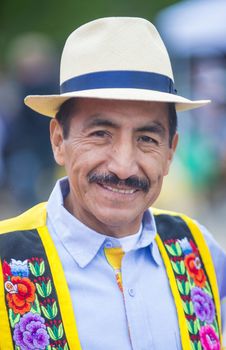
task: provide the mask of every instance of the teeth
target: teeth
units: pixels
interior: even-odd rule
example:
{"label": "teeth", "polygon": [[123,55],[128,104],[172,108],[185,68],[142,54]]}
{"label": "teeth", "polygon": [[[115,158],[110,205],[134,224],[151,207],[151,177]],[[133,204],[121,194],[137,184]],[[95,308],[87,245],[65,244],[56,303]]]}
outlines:
{"label": "teeth", "polygon": [[103,185],[103,187],[113,192],[115,192],[125,194],[132,194],[137,190],[133,189],[130,190],[126,189],[128,190],[113,188],[112,187],[105,185]]}

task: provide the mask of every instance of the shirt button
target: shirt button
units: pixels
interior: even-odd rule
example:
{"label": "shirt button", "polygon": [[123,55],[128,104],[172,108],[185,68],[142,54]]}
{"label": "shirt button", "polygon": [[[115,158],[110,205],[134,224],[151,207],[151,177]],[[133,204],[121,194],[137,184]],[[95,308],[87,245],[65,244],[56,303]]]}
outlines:
{"label": "shirt button", "polygon": [[105,243],[105,248],[112,248],[113,247],[113,243],[109,240],[108,239]]}
{"label": "shirt button", "polygon": [[129,288],[128,291],[129,295],[132,297],[136,296],[135,295],[135,290],[133,288]]}

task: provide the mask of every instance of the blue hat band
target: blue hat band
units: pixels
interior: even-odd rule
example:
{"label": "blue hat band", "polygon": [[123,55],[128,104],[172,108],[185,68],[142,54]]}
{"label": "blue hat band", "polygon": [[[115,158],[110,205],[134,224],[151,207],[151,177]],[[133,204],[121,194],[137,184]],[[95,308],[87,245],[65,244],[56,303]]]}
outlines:
{"label": "blue hat band", "polygon": [[172,79],[164,75],[156,73],[151,72],[137,71],[105,71],[90,73],[74,77],[65,81],[60,88],[61,95],[63,93],[68,93],[78,91],[90,90],[95,89],[119,88],[136,89],[141,89],[152,90],[167,93],[176,94],[177,92],[175,88]]}

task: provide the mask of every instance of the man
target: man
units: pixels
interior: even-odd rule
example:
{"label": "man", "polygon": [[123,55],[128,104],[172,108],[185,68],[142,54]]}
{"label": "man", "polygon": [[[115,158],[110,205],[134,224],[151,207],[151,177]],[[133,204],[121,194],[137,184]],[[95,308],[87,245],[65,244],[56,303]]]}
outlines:
{"label": "man", "polygon": [[118,349],[122,350],[151,349],[221,349],[221,329],[220,302],[226,295],[226,255],[205,229],[184,215],[149,209],[160,193],[163,179],[168,172],[178,142],[176,110],[186,110],[204,105],[209,101],[191,101],[176,94],[170,62],[165,47],[154,26],[146,20],[138,18],[104,18],[86,24],[74,31],[66,42],[61,61],[61,94],[50,96],[27,96],[25,103],[38,112],[51,117],[50,134],[55,161],[65,168],[68,177],[58,181],[47,203],[42,203],[16,218],[4,221],[0,226],[0,248],[2,264],[1,292],[0,349],[83,349],[87,350]]}

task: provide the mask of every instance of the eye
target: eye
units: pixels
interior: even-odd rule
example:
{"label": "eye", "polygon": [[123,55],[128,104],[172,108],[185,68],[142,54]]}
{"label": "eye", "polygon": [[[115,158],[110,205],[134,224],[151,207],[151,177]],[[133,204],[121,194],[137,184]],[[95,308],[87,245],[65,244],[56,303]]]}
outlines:
{"label": "eye", "polygon": [[102,138],[108,136],[108,135],[107,131],[101,130],[97,130],[93,132],[89,135],[91,136],[98,137]]}
{"label": "eye", "polygon": [[139,136],[138,139],[139,142],[150,144],[154,144],[152,143],[156,144],[158,143],[157,140],[156,140],[151,137],[146,135],[141,135],[143,136]]}

